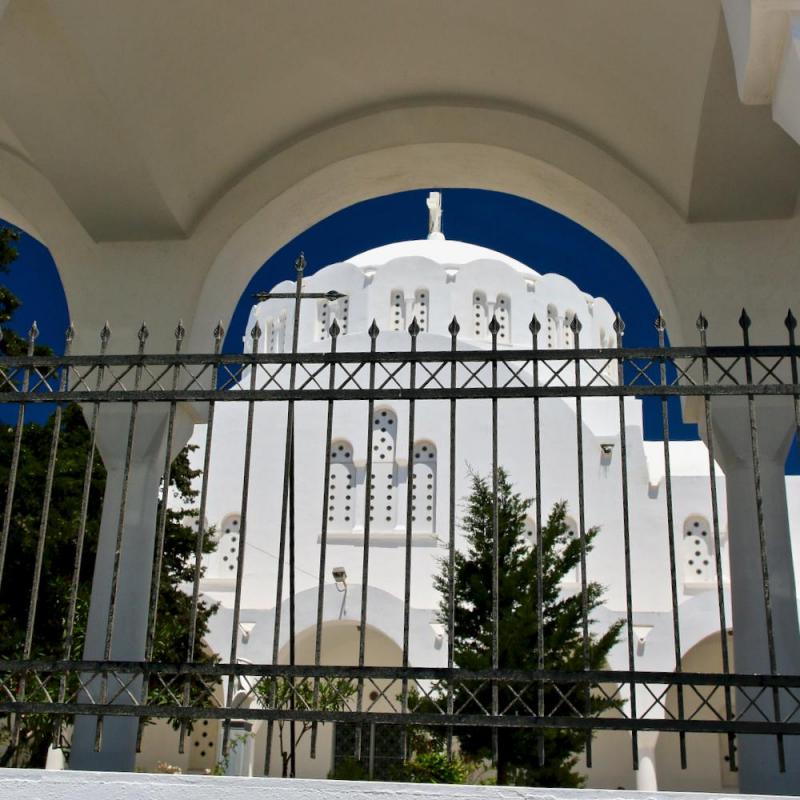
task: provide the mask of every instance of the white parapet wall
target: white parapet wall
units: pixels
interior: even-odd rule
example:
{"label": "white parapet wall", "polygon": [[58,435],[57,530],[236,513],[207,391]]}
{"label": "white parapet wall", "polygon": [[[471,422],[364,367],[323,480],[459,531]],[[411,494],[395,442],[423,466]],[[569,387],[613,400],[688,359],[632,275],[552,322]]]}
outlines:
{"label": "white parapet wall", "polygon": [[[218,800],[223,791],[226,800],[248,800],[267,797],[273,800],[421,800],[427,798],[461,800],[571,800],[611,800],[615,798],[650,798],[708,800],[735,796],[721,794],[558,789],[382,783],[295,779],[215,777],[211,776],[0,769],[0,798],[5,800],[134,800]],[[748,795],[752,798],[767,798],[767,795]]]}

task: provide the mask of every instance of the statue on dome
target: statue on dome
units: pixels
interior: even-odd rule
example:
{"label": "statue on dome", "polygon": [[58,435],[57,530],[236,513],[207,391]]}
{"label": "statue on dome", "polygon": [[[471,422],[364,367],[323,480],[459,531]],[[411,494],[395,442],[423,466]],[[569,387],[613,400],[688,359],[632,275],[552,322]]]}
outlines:
{"label": "statue on dome", "polygon": [[428,238],[443,238],[441,226],[442,216],[442,201],[441,192],[431,192],[426,201],[427,206],[429,210],[429,221]]}

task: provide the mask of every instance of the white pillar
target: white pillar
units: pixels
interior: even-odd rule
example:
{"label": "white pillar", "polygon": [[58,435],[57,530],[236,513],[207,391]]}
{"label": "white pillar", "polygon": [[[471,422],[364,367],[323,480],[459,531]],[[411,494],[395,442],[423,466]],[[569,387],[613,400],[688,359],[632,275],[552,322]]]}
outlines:
{"label": "white pillar", "polygon": [[[169,406],[163,404],[141,403],[138,408],[129,470],[111,653],[112,660],[142,660],[144,656],[160,483],[164,464]],[[115,549],[120,513],[131,410],[129,403],[104,406],[99,417],[97,442],[107,474],[83,659],[100,661],[104,658]],[[102,745],[98,753],[94,750],[96,717],[82,715],[75,718],[70,761],[70,769],[109,771],[133,771],[135,763],[135,747],[138,722],[136,717],[106,716],[103,725]],[[176,456],[188,440],[193,426],[187,414],[179,408],[175,419],[172,452]],[[109,681],[109,696],[117,695],[119,688],[112,676]],[[142,685],[139,680],[127,687],[136,697]],[[90,692],[99,695],[100,679],[90,682]],[[131,704],[131,699],[123,692],[114,703]]]}
{"label": "white pillar", "polygon": [[656,765],[656,746],[658,738],[658,733],[640,732],[637,737],[638,753],[638,769],[635,774],[636,778],[636,790],[646,792],[656,792],[658,788]]}
{"label": "white pillar", "polygon": [[[713,424],[716,455],[725,473],[730,561],[735,672],[769,674],[770,666],[757,517],[750,426],[747,398],[715,398],[713,402]],[[761,487],[777,669],[779,673],[797,674],[800,663],[800,643],[796,590],[785,488],[785,461],[794,431],[794,419],[790,402],[779,399],[757,398],[755,415],[759,448]],[[738,735],[739,788],[742,793],[796,794],[800,785],[800,741],[795,737],[785,737],[786,773],[779,773],[775,736]],[[767,691],[758,703],[769,718],[773,718],[772,693]],[[791,698],[784,697],[782,711],[792,707]],[[741,694],[736,701],[740,709],[748,702]],[[761,719],[758,709],[752,709],[751,719]]]}
{"label": "white pillar", "polygon": [[243,720],[232,720],[230,726],[230,737],[229,748],[224,770],[225,775],[236,776],[252,777],[253,773],[254,749],[253,723]]}

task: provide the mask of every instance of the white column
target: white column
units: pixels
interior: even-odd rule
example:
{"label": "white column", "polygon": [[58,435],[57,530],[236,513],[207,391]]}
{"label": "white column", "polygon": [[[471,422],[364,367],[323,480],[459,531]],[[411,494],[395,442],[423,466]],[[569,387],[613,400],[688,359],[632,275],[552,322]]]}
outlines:
{"label": "white column", "polygon": [[[769,674],[770,666],[757,517],[750,423],[746,398],[716,398],[713,402],[713,424],[716,455],[725,473],[729,541],[735,672]],[[756,422],[759,453],[761,487],[777,669],[779,673],[797,674],[800,664],[800,644],[796,590],[785,489],[785,461],[794,431],[794,419],[790,403],[779,399],[758,398],[756,402]],[[794,794],[800,785],[800,743],[796,737],[785,737],[786,773],[779,773],[775,736],[738,735],[739,791],[749,793]],[[772,693],[766,692],[758,705],[773,719]],[[735,702],[742,709],[747,701],[740,694]],[[792,707],[791,698],[783,698],[784,710]],[[757,708],[752,710],[751,719],[760,719]]]}
{"label": "white column", "polygon": [[656,792],[658,788],[656,765],[656,746],[658,738],[658,733],[646,732],[640,732],[637,737],[638,751],[638,769],[636,773],[636,790],[646,792]]}
{"label": "white column", "polygon": [[225,775],[235,776],[253,777],[254,743],[253,725],[250,721],[238,720],[232,720],[230,727],[230,743],[227,757],[223,758]]}
{"label": "white column", "polygon": [[[168,405],[141,403],[138,408],[129,468],[111,653],[112,660],[142,660],[144,656],[156,528],[159,486],[163,472],[168,422]],[[115,549],[120,513],[131,410],[129,403],[104,406],[98,422],[98,448],[107,472],[106,483],[83,658],[88,661],[104,659]],[[108,716],[104,720],[101,750],[94,751],[96,717],[76,716],[70,760],[70,769],[110,771],[130,771],[134,770],[137,717]],[[179,408],[175,419],[172,452],[175,456],[189,439],[193,425],[187,414]],[[109,693],[112,697],[120,689],[112,677],[109,681]],[[93,695],[99,694],[99,678],[89,685]],[[142,686],[140,680],[128,689],[137,696]],[[131,704],[131,699],[124,693],[114,703]]]}

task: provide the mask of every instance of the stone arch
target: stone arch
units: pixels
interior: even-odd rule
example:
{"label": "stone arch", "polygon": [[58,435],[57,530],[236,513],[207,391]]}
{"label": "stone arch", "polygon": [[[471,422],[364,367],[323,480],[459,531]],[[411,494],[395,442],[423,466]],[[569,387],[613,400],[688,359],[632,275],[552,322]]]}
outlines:
{"label": "stone arch", "polygon": [[[529,115],[489,108],[411,107],[379,111],[327,128],[289,146],[278,155],[256,167],[215,204],[198,225],[197,234],[216,255],[203,282],[195,315],[199,340],[219,307],[232,309],[248,280],[270,254],[314,223],[353,203],[393,192],[437,186],[486,189],[505,192],[538,202],[582,225],[618,251],[631,264],[670,320],[680,320],[671,290],[650,241],[634,219],[640,216],[650,226],[671,225],[680,219],[673,208],[655,191],[609,154],[566,129]],[[398,118],[418,120],[417,134],[429,140],[403,145],[384,143],[386,124]],[[370,131],[370,146],[360,150],[362,138]],[[325,152],[333,141],[339,142],[326,159]],[[605,181],[597,182],[598,170],[605,170]],[[480,125],[467,124],[473,115],[480,119]],[[307,167],[302,175],[296,174],[299,163]],[[672,340],[680,339],[680,330],[673,331]]]}

